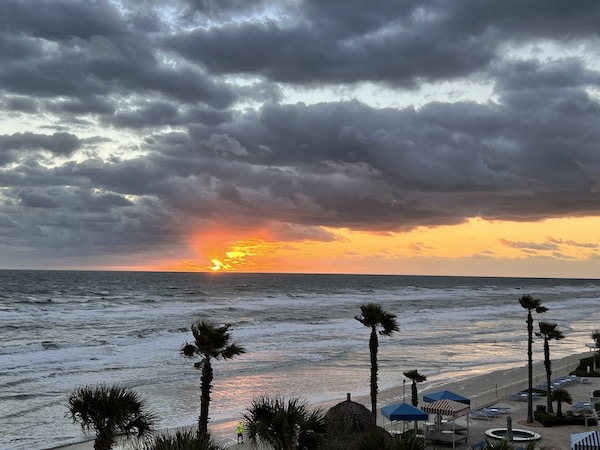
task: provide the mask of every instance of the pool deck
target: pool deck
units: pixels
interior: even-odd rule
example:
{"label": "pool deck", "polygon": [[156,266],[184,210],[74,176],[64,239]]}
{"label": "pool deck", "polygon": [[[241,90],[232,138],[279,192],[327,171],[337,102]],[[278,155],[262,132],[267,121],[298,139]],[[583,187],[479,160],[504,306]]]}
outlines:
{"label": "pool deck", "polygon": [[[547,450],[570,450],[570,434],[580,433],[597,429],[593,426],[575,425],[544,428],[540,423],[526,424],[527,412],[527,402],[509,399],[505,399],[496,404],[501,408],[509,408],[508,412],[499,413],[494,416],[484,417],[469,417],[468,424],[469,431],[466,442],[457,443],[455,448],[459,450],[466,450],[476,443],[486,439],[490,440],[485,433],[489,429],[507,427],[507,418],[511,416],[513,429],[523,429],[540,434],[540,439],[535,442],[537,447]],[[589,402],[592,391],[600,389],[600,378],[590,378],[590,383],[575,383],[565,388],[572,396],[574,405],[579,402]],[[437,448],[442,449],[451,448],[451,443],[444,445],[441,441],[428,445],[428,449]],[[546,397],[534,398],[533,407],[535,412],[537,405],[546,405]],[[467,417],[456,418],[456,425],[467,426]],[[563,404],[563,414],[569,411],[572,405]]]}

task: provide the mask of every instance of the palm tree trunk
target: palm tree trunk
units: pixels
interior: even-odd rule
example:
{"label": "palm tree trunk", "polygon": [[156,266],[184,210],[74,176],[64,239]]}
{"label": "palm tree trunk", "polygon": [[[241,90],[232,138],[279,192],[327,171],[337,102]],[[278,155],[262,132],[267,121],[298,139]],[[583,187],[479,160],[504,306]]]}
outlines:
{"label": "palm tree trunk", "polygon": [[528,335],[528,391],[527,418],[526,423],[534,423],[533,414],[533,394],[532,390],[533,374],[532,350],[533,336],[533,319],[530,309],[527,317]]}
{"label": "palm tree trunk", "polygon": [[544,364],[546,372],[547,394],[547,413],[553,413],[552,391],[551,386],[551,373],[552,375],[551,365],[549,345],[548,339],[544,339]]}
{"label": "palm tree trunk", "polygon": [[204,363],[202,367],[201,386],[200,413],[198,423],[198,435],[203,435],[208,436],[209,405],[210,401],[210,393],[212,388],[213,372],[211,364],[209,359],[205,357]]}
{"label": "palm tree trunk", "polygon": [[94,450],[111,450],[113,446],[114,442],[114,437],[109,436],[103,433],[99,434],[97,434],[95,439],[94,442]]}
{"label": "palm tree trunk", "polygon": [[369,346],[371,367],[370,387],[371,403],[372,413],[374,418],[377,419],[377,398],[378,386],[377,381],[378,365],[377,361],[378,345],[378,340],[376,330],[372,329],[369,342]]}

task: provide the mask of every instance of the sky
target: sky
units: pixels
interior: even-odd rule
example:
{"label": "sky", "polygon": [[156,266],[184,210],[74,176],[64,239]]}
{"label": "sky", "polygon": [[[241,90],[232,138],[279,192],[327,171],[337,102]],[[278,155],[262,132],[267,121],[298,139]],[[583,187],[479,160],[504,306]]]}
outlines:
{"label": "sky", "polygon": [[1,0],[0,13],[0,269],[54,269],[352,273],[600,278],[600,2],[592,0],[133,0]]}

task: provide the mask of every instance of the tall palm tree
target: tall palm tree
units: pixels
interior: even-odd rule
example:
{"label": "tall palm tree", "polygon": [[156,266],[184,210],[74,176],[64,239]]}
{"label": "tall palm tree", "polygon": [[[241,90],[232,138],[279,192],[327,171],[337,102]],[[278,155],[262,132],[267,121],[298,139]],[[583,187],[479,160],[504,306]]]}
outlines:
{"label": "tall palm tree", "polygon": [[595,372],[596,370],[600,361],[600,329],[595,329],[591,334],[591,338],[593,339],[596,346],[596,351],[594,355],[594,360],[593,367]]}
{"label": "tall palm tree", "polygon": [[[361,315],[354,318],[364,325],[371,329],[369,345],[371,369],[370,382],[371,408],[373,416],[376,418],[377,414],[377,400],[378,386],[377,379],[378,369],[377,356],[379,343],[377,334],[384,336],[389,336],[399,329],[396,319],[396,315],[385,312],[380,305],[372,303],[361,305]],[[382,329],[378,330],[379,326]]]}
{"label": "tall palm tree", "polygon": [[304,402],[297,398],[286,400],[282,398],[261,397],[253,400],[244,417],[246,433],[251,444],[256,447],[260,443],[271,447],[275,450],[312,450],[320,447],[326,437],[326,424],[323,412],[319,409],[309,410],[308,405]]}
{"label": "tall palm tree", "polygon": [[551,396],[553,400],[557,401],[557,414],[556,412],[557,417],[563,417],[562,410],[562,403],[564,402],[572,405],[573,400],[571,394],[565,389],[556,389]]}
{"label": "tall palm tree", "polygon": [[408,371],[404,371],[403,373],[405,377],[412,380],[411,387],[411,404],[416,407],[418,406],[418,396],[417,383],[426,381],[427,379],[426,375],[421,374],[416,370],[412,370]]}
{"label": "tall palm tree", "polygon": [[551,340],[560,340],[565,337],[562,331],[558,329],[556,323],[543,322],[539,322],[539,332],[535,332],[536,336],[544,339],[544,363],[546,374],[547,400],[547,410],[549,413],[553,413],[553,404],[551,396],[552,392],[551,385],[551,373],[552,375],[549,342]]}
{"label": "tall palm tree", "polygon": [[549,309],[541,305],[541,300],[533,298],[531,295],[526,294],[519,299],[520,305],[527,310],[528,349],[528,390],[527,423],[534,423],[533,414],[533,366],[532,355],[533,333],[533,321],[532,312],[543,313]]}
{"label": "tall palm tree", "polygon": [[120,435],[126,438],[134,436],[141,438],[151,436],[153,430],[154,418],[153,414],[147,411],[145,403],[137,393],[120,386],[112,386],[100,385],[95,387],[86,386],[78,389],[68,397],[66,416],[70,417],[74,423],[79,422],[84,431],[95,431],[94,450],[111,450]]}
{"label": "tall palm tree", "polygon": [[201,362],[193,364],[195,367],[201,370],[201,386],[200,413],[198,421],[198,435],[208,435],[209,408],[213,377],[213,372],[211,360],[221,358],[225,360],[234,358],[236,356],[245,353],[245,349],[231,341],[230,324],[219,326],[209,322],[203,321],[199,321],[190,327],[195,340],[193,343],[186,343],[181,349],[181,353],[186,357],[191,358],[198,355],[202,358]]}

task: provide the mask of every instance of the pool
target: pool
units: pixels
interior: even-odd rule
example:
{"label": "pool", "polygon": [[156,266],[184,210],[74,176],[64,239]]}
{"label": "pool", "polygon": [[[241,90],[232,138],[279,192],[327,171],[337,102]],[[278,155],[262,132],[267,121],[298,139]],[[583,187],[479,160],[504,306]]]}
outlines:
{"label": "pool", "polygon": [[[523,429],[513,429],[512,432],[513,437],[512,440],[514,442],[522,442],[535,441],[540,439],[541,437],[538,433],[531,431]],[[504,439],[508,439],[508,428],[493,428],[485,431],[486,436],[499,440]]]}

